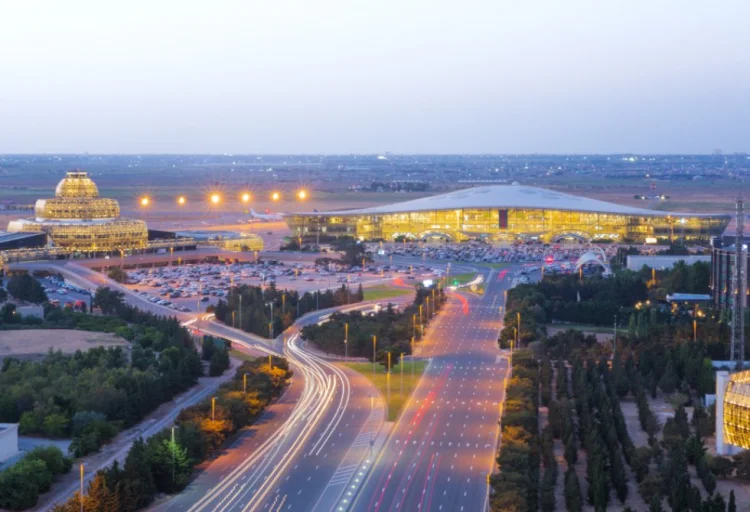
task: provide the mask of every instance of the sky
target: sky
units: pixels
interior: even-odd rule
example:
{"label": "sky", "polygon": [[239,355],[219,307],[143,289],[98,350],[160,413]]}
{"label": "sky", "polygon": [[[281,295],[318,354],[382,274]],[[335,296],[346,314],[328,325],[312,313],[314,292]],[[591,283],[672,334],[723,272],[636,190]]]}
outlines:
{"label": "sky", "polygon": [[480,153],[698,153],[750,151],[750,3],[745,0],[626,0],[267,0],[219,1],[162,0],[110,2],[75,0],[0,0],[0,153]]}

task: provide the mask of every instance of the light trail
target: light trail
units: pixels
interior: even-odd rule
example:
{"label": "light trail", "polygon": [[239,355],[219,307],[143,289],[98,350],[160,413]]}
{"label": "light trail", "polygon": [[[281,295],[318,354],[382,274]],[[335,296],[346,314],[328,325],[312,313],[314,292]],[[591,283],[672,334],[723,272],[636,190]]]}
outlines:
{"label": "light trail", "polygon": [[[190,508],[188,512],[197,512],[205,509],[222,512],[241,505],[243,512],[259,509],[291,464],[311,441],[312,436],[321,427],[321,421],[332,405],[335,397],[339,395],[334,415],[310,450],[310,454],[319,454],[338,427],[349,404],[351,396],[351,386],[345,373],[330,363],[301,349],[297,344],[299,337],[297,332],[289,338],[283,354],[302,376],[305,384],[301,397],[286,422],[256,450]],[[263,346],[251,344],[235,338],[227,337],[233,343],[279,356],[278,352]],[[272,509],[280,503],[273,501]]]}

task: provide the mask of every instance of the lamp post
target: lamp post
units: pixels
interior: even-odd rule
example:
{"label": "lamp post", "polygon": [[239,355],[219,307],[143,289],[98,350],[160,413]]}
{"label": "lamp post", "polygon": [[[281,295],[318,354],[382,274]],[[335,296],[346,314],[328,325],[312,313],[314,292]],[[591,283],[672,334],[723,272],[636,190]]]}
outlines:
{"label": "lamp post", "polygon": [[175,442],[175,426],[172,426],[171,431],[171,440],[172,462],[172,482],[174,486],[175,478],[175,447],[176,449]]}
{"label": "lamp post", "polygon": [[416,338],[416,314],[413,314],[413,333],[412,342],[415,336]]}
{"label": "lamp post", "polygon": [[693,341],[698,341],[698,320],[695,318],[693,318]]}
{"label": "lamp post", "polygon": [[84,483],[84,464],[80,464],[80,488],[79,492],[80,502],[80,511],[83,512],[84,510],[84,493],[83,489]]}
{"label": "lamp post", "polygon": [[246,395],[247,382],[247,378],[248,374],[244,372],[243,377],[243,395]]}
{"label": "lamp post", "polygon": [[344,343],[345,347],[345,362],[347,362],[348,356],[348,323],[345,323]]}
{"label": "lamp post", "polygon": [[212,421],[215,421],[215,409],[216,397],[212,397],[211,407],[212,413],[211,411],[212,417]]}
{"label": "lamp post", "polygon": [[403,396],[403,371],[404,359],[404,355],[403,351],[400,355],[400,394],[402,398]]}
{"label": "lamp post", "polygon": [[415,339],[414,335],[411,339],[411,349],[412,369],[412,376],[414,379],[415,373]]}
{"label": "lamp post", "polygon": [[270,306],[270,310],[271,314],[269,323],[269,327],[270,339],[274,339],[273,332],[273,302],[271,301],[266,304],[266,305]]}
{"label": "lamp post", "polygon": [[373,335],[372,339],[373,341],[373,364],[372,368],[373,382],[374,382],[375,373],[376,357],[376,335]]}
{"label": "lamp post", "polygon": [[239,327],[241,331],[242,329],[242,296],[240,292],[239,294]]}
{"label": "lamp post", "polygon": [[521,324],[521,316],[520,312],[517,312],[517,329],[518,327],[517,333],[518,331],[517,338],[516,342],[520,342]]}

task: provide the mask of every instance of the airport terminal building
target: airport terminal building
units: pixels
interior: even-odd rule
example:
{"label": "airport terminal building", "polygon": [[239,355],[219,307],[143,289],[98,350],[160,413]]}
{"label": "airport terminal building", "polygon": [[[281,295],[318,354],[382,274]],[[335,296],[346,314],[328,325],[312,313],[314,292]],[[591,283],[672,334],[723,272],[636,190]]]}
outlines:
{"label": "airport terminal building", "polygon": [[535,187],[514,184],[476,187],[389,205],[349,210],[290,214],[284,218],[295,236],[322,234],[355,236],[362,240],[380,240],[391,241],[396,239],[461,241],[471,239],[483,239],[497,241],[534,240],[554,242],[570,239],[584,241],[604,241],[634,243],[667,243],[672,240],[707,241],[713,236],[721,235],[730,220],[730,215],[674,213],[631,207]]}

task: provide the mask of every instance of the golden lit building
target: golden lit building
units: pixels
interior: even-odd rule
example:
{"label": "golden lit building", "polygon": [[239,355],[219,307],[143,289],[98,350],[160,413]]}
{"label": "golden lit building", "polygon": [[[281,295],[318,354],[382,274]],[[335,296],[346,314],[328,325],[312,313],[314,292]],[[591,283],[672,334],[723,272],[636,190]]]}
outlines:
{"label": "golden lit building", "polygon": [[54,198],[36,200],[34,218],[11,221],[8,226],[8,232],[46,232],[51,245],[72,251],[93,252],[105,252],[146,248],[148,238],[147,226],[143,221],[120,218],[120,210],[118,202],[113,199],[99,197],[98,187],[85,171],[69,171],[57,186]]}
{"label": "golden lit building", "polygon": [[285,219],[295,236],[321,234],[354,236],[364,240],[381,240],[390,241],[403,238],[415,240],[437,239],[456,241],[479,238],[490,240],[535,240],[554,242],[567,239],[641,243],[662,243],[677,239],[694,240],[706,240],[723,232],[729,221],[729,215],[672,213],[631,207],[572,195],[546,189],[514,184],[476,187],[399,203],[368,208],[338,211],[287,214]]}

